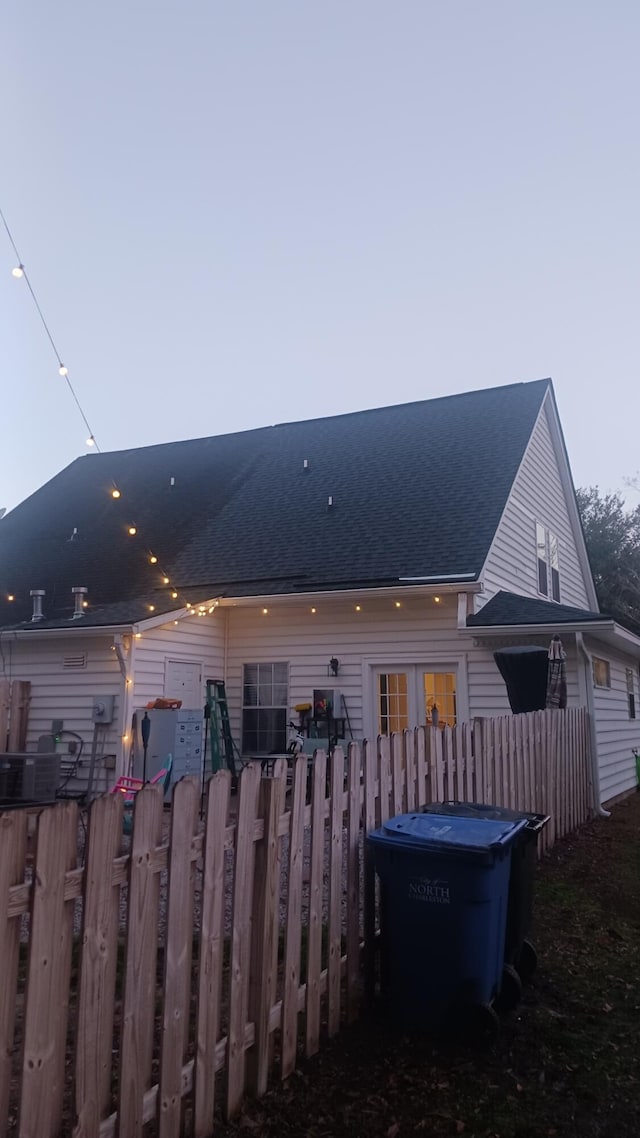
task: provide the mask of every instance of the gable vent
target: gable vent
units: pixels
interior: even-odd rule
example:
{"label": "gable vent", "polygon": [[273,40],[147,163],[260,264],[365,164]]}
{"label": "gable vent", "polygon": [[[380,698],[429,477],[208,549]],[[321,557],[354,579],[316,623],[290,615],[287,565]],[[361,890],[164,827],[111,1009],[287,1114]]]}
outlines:
{"label": "gable vent", "polygon": [[67,655],[63,657],[63,667],[66,671],[70,669],[76,670],[85,668],[87,661],[85,652],[73,655]]}

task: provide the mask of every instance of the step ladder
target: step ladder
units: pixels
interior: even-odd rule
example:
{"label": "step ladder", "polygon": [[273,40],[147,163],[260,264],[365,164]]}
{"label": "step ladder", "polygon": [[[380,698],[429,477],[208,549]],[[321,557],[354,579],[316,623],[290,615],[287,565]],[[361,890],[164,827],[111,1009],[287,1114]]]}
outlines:
{"label": "step ladder", "polygon": [[206,709],[210,723],[211,767],[214,773],[223,769],[228,769],[235,779],[244,764],[240,752],[233,739],[231,731],[225,684],[223,680],[207,680],[206,687]]}

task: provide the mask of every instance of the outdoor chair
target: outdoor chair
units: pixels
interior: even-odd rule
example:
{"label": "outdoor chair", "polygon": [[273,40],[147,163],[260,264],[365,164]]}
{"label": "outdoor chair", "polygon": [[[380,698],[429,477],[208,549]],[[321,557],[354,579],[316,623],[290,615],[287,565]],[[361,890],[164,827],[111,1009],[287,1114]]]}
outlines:
{"label": "outdoor chair", "polygon": [[127,776],[120,776],[111,790],[112,795],[118,793],[123,794],[125,811],[124,810],[123,828],[125,833],[131,833],[133,822],[133,810],[137,793],[145,786],[161,785],[165,795],[170,785],[173,761],[173,757],[169,753],[166,765],[145,783],[143,779]]}

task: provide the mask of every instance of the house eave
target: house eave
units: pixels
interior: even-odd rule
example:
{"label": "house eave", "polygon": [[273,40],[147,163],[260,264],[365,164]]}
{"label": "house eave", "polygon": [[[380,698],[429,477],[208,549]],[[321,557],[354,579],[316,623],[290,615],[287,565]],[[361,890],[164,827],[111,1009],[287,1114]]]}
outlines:
{"label": "house eave", "polygon": [[316,601],[361,599],[375,597],[387,597],[391,595],[416,596],[455,595],[461,593],[481,593],[485,590],[482,582],[461,578],[454,580],[443,580],[439,583],[408,584],[405,579],[398,579],[397,583],[381,587],[298,591],[294,593],[262,594],[227,598],[223,596],[217,597],[220,607],[249,607],[262,604],[294,605],[301,602],[307,603]]}
{"label": "house eave", "polygon": [[565,623],[557,623],[505,625],[467,626],[464,632],[473,638],[474,645],[489,647],[492,640],[503,642],[507,639],[519,639],[558,635],[565,637],[572,634],[581,633],[601,642],[613,649],[640,660],[640,638],[612,620],[596,620]]}

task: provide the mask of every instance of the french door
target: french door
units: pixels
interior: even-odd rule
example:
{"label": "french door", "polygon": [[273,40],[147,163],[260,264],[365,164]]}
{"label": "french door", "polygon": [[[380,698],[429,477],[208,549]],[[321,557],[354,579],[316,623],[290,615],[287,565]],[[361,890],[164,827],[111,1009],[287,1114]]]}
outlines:
{"label": "french door", "polygon": [[386,734],[423,725],[455,726],[458,718],[458,670],[456,665],[409,664],[401,665],[378,666],[373,669],[373,685],[374,727],[376,734]]}

